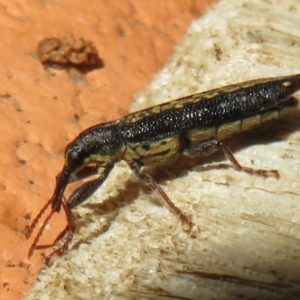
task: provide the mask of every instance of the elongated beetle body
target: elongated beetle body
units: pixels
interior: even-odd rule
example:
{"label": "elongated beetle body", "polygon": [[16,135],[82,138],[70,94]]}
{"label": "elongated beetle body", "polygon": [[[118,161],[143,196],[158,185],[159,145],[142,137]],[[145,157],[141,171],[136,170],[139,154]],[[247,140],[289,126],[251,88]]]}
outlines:
{"label": "elongated beetle body", "polygon": [[[236,160],[233,155],[223,141],[228,138],[266,122],[298,108],[298,101],[291,96],[300,88],[300,74],[295,75],[254,80],[224,87],[192,95],[136,112],[118,120],[93,126],[80,133],[72,142],[67,145],[65,152],[65,164],[56,179],[56,187],[53,195],[34,220],[27,233],[29,237],[47,208],[51,205],[51,212],[47,217],[39,231],[29,251],[29,258],[35,249],[41,247],[36,245],[46,225],[54,213],[59,212],[63,208],[67,216],[68,224],[64,230],[55,241],[65,238],[63,246],[52,253],[47,260],[55,253],[59,255],[68,249],[76,228],[71,210],[86,200],[99,188],[106,179],[116,162],[123,160],[127,162],[138,179],[145,184],[157,190],[173,211],[178,215],[182,222],[191,227],[193,223],[169,198],[151,176],[142,172],[142,166],[151,167],[174,159],[177,155],[194,156],[205,156],[222,149],[227,158],[231,161],[235,169],[264,176],[278,176],[278,172],[274,170],[257,170],[241,166]],[[68,184],[96,174],[97,178],[84,183],[75,190],[67,201],[64,197],[64,193]]]}

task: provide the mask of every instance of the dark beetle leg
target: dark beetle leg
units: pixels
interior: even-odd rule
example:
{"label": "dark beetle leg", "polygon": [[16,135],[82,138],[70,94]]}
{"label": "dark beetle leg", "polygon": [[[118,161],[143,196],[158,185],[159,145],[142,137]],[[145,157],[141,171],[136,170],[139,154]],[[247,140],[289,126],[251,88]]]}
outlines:
{"label": "dark beetle leg", "polygon": [[187,224],[190,228],[194,225],[190,219],[174,204],[159,185],[155,180],[153,177],[148,174],[140,173],[139,171],[139,167],[137,166],[132,167],[132,168],[136,177],[144,184],[151,187],[152,188],[157,191],[168,205],[175,213],[180,219],[183,223]]}
{"label": "dark beetle leg", "polygon": [[110,168],[103,177],[95,179],[85,183],[76,189],[70,197],[67,202],[63,202],[63,207],[65,211],[68,223],[66,227],[59,235],[54,242],[56,243],[66,237],[64,242],[62,246],[51,253],[46,259],[48,265],[53,255],[61,255],[68,249],[69,245],[72,240],[76,230],[76,225],[74,220],[74,216],[71,210],[85,201],[100,187],[108,175]]}
{"label": "dark beetle leg", "polygon": [[[102,176],[93,180],[87,182],[83,184],[75,190],[68,200],[69,201],[62,200],[62,206],[66,214],[68,224],[55,240],[54,244],[65,237],[66,237],[63,246],[50,254],[46,259],[47,265],[53,255],[61,255],[67,250],[70,243],[74,235],[76,229],[76,225],[74,221],[74,217],[71,210],[82,203],[90,197],[101,185],[107,177],[111,169],[112,168],[108,168]],[[32,255],[34,250],[37,249],[45,248],[45,246],[37,246],[40,237],[45,227],[52,216],[56,211],[52,209],[50,213],[47,217],[39,231],[29,251],[28,258]],[[33,229],[36,224],[47,207],[52,203],[52,199],[48,201],[48,202],[32,223],[30,233],[31,233]],[[95,168],[85,168],[83,173],[80,175],[87,174],[91,175],[95,174]]]}
{"label": "dark beetle leg", "polygon": [[278,178],[279,174],[277,170],[271,170],[255,169],[247,167],[241,166],[234,156],[230,149],[222,142],[221,142],[217,140],[213,139],[203,142],[201,142],[195,145],[189,147],[184,150],[183,154],[187,156],[194,156],[192,157],[203,156],[208,155],[220,150],[222,150],[227,159],[231,162],[236,170],[245,172],[249,174],[262,176],[266,177],[273,176]]}

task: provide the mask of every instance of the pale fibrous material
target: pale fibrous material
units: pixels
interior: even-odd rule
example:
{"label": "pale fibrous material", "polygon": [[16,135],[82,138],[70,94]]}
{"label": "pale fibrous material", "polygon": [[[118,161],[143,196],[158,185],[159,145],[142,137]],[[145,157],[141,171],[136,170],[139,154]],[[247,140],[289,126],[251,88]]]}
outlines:
{"label": "pale fibrous material", "polygon": [[[300,196],[299,192],[300,172],[300,112],[296,113],[237,136],[229,144],[235,156],[243,166],[278,170],[280,178],[265,178],[236,171],[224,157],[222,153],[202,159],[183,161],[161,169],[153,173],[164,190],[176,205],[190,217],[195,225],[191,232],[186,232],[178,219],[160,199],[157,194],[141,186],[135,179],[125,162],[120,162],[112,171],[109,177],[93,197],[76,209],[78,231],[69,250],[60,258],[56,258],[51,266],[42,270],[38,279],[26,299],[210,299],[300,299],[300,293]],[[273,77],[300,73],[300,1],[274,0],[264,1],[229,0],[220,2],[190,26],[181,44],[177,46],[173,56],[151,84],[140,96],[132,107],[132,112],[187,95],[257,78]],[[295,97],[300,98],[299,92]]]}

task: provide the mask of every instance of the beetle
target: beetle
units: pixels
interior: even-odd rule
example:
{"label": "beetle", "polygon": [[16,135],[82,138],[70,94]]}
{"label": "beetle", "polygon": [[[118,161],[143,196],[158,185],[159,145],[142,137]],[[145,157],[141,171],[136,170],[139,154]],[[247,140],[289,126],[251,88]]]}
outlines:
{"label": "beetle", "polygon": [[[67,250],[75,233],[76,227],[72,210],[90,197],[103,183],[107,178],[115,163],[121,160],[126,161],[138,180],[158,191],[169,206],[189,228],[193,226],[192,221],[169,198],[153,177],[143,171],[143,167],[152,167],[170,161],[179,155],[193,157],[209,155],[221,149],[236,170],[263,176],[278,176],[278,170],[265,170],[248,168],[240,165],[223,141],[239,133],[276,118],[297,108],[299,102],[292,96],[300,87],[300,74],[287,76],[258,79],[227,86],[212,90],[191,95],[133,113],[114,121],[95,125],[83,131],[71,142],[67,145],[64,154],[65,162],[63,168],[56,178],[56,185],[53,195],[44,206],[33,221],[26,234],[28,239],[45,211],[51,206],[51,211],[40,228],[31,246],[28,256],[32,255],[35,249],[42,247],[37,245],[46,225],[54,213],[59,213],[63,207],[67,218],[67,226],[59,235],[53,244],[64,238],[63,246],[57,249],[48,256],[48,262],[54,254],[61,255]],[[96,178],[84,183],[75,190],[68,199],[64,198],[65,189],[71,183],[89,177],[97,174]]]}

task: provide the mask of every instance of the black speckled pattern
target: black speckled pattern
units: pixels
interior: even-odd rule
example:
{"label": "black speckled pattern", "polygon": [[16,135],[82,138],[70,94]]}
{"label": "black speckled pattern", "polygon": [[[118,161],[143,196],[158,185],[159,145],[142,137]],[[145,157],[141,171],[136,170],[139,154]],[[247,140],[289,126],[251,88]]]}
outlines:
{"label": "black speckled pattern", "polygon": [[[146,115],[134,122],[127,122],[126,117],[120,120],[120,135],[123,140],[133,143],[156,140],[190,130],[198,128],[217,126],[263,112],[275,107],[287,100],[292,94],[300,88],[300,75],[296,75],[271,79],[257,80],[243,83],[175,100],[161,105],[161,111],[157,113],[147,114],[152,108],[142,111]],[[181,107],[177,108],[171,105],[180,102],[184,103],[185,100],[187,102]],[[217,94],[213,97],[208,95]],[[193,97],[192,101],[189,99]]]}

